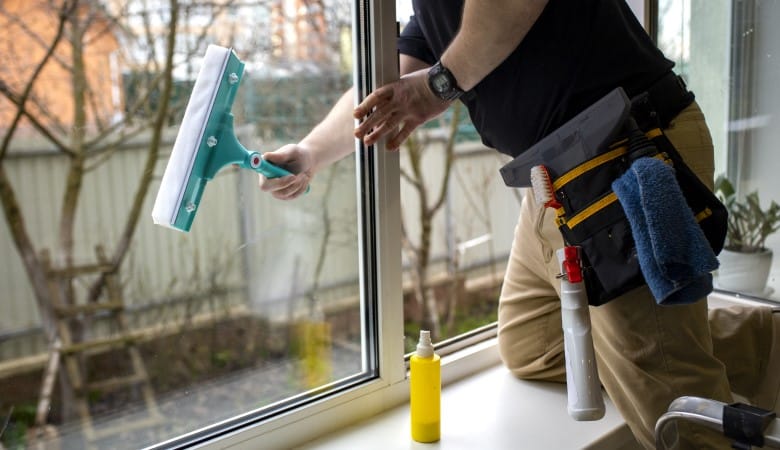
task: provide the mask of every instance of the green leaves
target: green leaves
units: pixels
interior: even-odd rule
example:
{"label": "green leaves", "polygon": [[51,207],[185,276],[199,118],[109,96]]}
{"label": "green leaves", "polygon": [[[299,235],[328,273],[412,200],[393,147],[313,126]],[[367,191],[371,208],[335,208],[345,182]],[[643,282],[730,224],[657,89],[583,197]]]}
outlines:
{"label": "green leaves", "polygon": [[733,251],[746,252],[758,252],[764,249],[765,241],[768,236],[780,229],[780,206],[773,200],[766,211],[761,208],[758,192],[754,191],[745,196],[743,201],[738,201],[735,188],[732,184],[724,175],[720,175],[715,182],[715,193],[724,204],[729,212],[726,248]]}

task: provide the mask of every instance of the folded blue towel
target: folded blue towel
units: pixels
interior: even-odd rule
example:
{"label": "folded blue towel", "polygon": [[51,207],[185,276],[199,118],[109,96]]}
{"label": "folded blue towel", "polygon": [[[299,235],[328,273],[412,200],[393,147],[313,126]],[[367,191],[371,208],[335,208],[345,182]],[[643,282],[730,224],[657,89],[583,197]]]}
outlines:
{"label": "folded blue towel", "polygon": [[626,172],[611,184],[628,218],[634,239],[641,270],[652,293],[659,304],[666,305],[693,303],[703,298],[712,291],[712,271],[718,267],[718,260],[685,200],[675,177],[673,168],[656,158],[643,157],[636,160]]}

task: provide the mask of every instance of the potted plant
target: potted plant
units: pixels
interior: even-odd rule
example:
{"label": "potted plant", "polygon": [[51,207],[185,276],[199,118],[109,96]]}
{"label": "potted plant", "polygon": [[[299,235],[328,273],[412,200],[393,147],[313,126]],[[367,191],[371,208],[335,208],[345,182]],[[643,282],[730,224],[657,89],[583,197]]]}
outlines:
{"label": "potted plant", "polygon": [[758,192],[754,191],[745,196],[743,201],[738,201],[733,184],[722,174],[715,182],[715,193],[727,208],[729,214],[726,241],[723,249],[719,256],[720,266],[716,275],[716,287],[735,292],[764,295],[766,290],[766,283],[772,262],[772,251],[764,246],[767,237],[780,229],[780,206],[773,200],[767,210],[761,208]]}

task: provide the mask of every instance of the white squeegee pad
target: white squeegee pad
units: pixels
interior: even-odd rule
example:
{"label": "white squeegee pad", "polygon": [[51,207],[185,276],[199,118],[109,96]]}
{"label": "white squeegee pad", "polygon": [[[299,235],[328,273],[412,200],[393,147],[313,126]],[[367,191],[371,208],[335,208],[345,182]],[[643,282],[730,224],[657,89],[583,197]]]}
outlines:
{"label": "white squeegee pad", "polygon": [[194,163],[215,99],[231,49],[209,44],[186,108],[167,166],[163,175],[157,197],[152,212],[152,217],[155,224],[173,227]]}

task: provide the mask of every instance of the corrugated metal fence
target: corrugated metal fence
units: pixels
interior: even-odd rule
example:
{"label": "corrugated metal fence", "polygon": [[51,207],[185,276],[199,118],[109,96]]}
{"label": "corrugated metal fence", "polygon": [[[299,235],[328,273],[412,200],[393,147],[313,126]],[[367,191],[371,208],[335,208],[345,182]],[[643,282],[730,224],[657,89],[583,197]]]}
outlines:
{"label": "corrugated metal fence", "polygon": [[[316,177],[311,193],[293,202],[279,202],[256,188],[256,174],[226,167],[208,186],[191,232],[181,233],[151,224],[150,212],[158,188],[159,176],[151,185],[133,244],[121,271],[125,303],[132,313],[134,327],[155,325],[214,306],[214,298],[219,298],[219,308],[227,309],[240,307],[268,317],[291,312],[286,300],[301,296],[314,285],[331,288],[335,296],[357,295],[358,265],[354,158],[347,158],[333,167],[336,172],[332,178],[323,172]],[[453,244],[489,233],[494,237],[492,246],[471,250],[471,261],[505,256],[512,236],[518,203],[511,190],[501,189],[496,170],[500,162],[493,153],[473,144],[465,144],[451,186],[449,223],[442,214],[437,218],[434,254],[447,255]],[[110,255],[124,224],[147,155],[143,143],[123,149],[86,175],[78,211],[75,255],[77,262],[95,263],[94,245],[102,244]],[[67,166],[67,158],[51,151],[12,156],[4,164],[18,195],[29,232],[38,250],[55,248],[57,223]],[[47,347],[40,333],[37,306],[20,259],[9,234],[5,220],[0,220],[0,306],[0,361],[42,353]],[[408,232],[415,233],[412,195],[407,185],[402,193]],[[322,245],[327,238],[324,264],[318,279],[314,281],[315,257]],[[168,155],[165,151],[156,173],[161,176]],[[431,176],[436,179],[437,163],[430,163]],[[334,183],[332,189],[325,189],[329,179]],[[262,148],[276,148],[271,142]]]}

